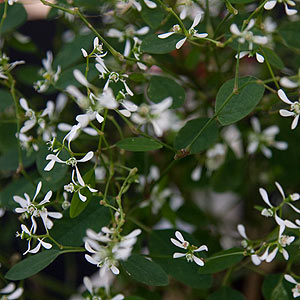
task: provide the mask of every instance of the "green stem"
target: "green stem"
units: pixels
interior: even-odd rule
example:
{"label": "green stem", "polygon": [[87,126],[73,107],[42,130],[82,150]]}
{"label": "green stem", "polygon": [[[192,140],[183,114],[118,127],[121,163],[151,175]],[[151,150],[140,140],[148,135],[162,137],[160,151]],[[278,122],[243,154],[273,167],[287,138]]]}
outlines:
{"label": "green stem", "polygon": [[1,18],[0,25],[0,39],[2,36],[2,30],[3,24],[7,16],[8,2],[8,0],[6,0],[4,4],[4,10],[3,14]]}
{"label": "green stem", "polygon": [[76,15],[75,14],[74,10],[68,9],[64,7],[57,5],[53,3],[49,2],[45,0],[40,0],[44,5],[49,6],[53,8],[55,8],[62,11],[66,12],[72,15]]}

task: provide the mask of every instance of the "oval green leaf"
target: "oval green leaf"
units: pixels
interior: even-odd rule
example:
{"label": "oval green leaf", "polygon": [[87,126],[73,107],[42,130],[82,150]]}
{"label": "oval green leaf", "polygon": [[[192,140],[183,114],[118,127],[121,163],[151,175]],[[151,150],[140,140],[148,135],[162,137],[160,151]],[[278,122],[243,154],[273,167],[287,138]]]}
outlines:
{"label": "oval green leaf", "polygon": [[62,251],[56,250],[48,250],[44,251],[29,257],[23,260],[15,265],[6,273],[5,277],[9,280],[22,280],[26,278],[30,277],[36,274],[45,268],[55,260],[59,255],[63,253]]}
{"label": "oval green leaf", "polygon": [[141,47],[141,51],[153,54],[165,54],[170,52],[176,49],[176,43],[180,40],[184,38],[184,35],[174,34],[169,37],[165,39],[162,39],[158,38],[157,34],[152,34],[154,35],[148,35],[142,42]]}
{"label": "oval green leaf", "polygon": [[176,108],[181,107],[184,101],[185,97],[185,92],[183,88],[174,80],[170,78],[161,76],[152,76],[150,80],[149,85],[147,90],[147,94],[150,100],[154,102],[154,103],[158,103],[162,101],[168,97],[172,97],[173,101],[171,108]]}
{"label": "oval green leaf", "polygon": [[116,144],[119,148],[129,151],[136,152],[152,151],[155,150],[162,148],[162,145],[154,140],[142,137],[135,137],[133,138],[127,138],[120,141]]}
{"label": "oval green leaf", "polygon": [[67,214],[61,219],[56,221],[54,226],[51,230],[51,234],[57,241],[65,246],[81,246],[83,243],[83,238],[86,234],[86,229],[90,228],[97,232],[99,232],[102,227],[108,224],[110,217],[109,210],[99,204],[100,199],[97,197],[92,197],[90,202],[84,211],[80,216],[71,219]]}
{"label": "oval green leaf", "polygon": [[232,124],[240,120],[252,112],[263,96],[264,92],[264,86],[255,82],[257,79],[253,77],[248,76],[239,78],[238,83],[239,90],[237,94],[232,94],[234,87],[234,79],[228,81],[223,84],[219,90],[216,99],[216,103],[215,110],[218,115],[218,119],[222,125],[227,125]]}
{"label": "oval green leaf", "polygon": [[279,33],[288,46],[293,47],[299,49],[300,47],[300,21],[296,21],[298,22],[290,22],[286,23],[282,26],[279,29]]}
{"label": "oval green leaf", "polygon": [[199,269],[198,273],[201,274],[207,274],[216,273],[226,269],[238,263],[244,258],[243,253],[243,249],[234,248],[219,252],[215,254],[207,259],[206,258],[205,265],[201,268]]}
{"label": "oval green leaf", "polygon": [[154,262],[149,260],[142,256],[134,254],[129,259],[125,261],[121,261],[121,265],[126,271],[128,275],[137,281],[141,282],[147,285],[154,286],[163,286],[168,285],[168,276],[160,266]]}
{"label": "oval green leaf", "polygon": [[[193,140],[209,120],[208,118],[197,118],[199,119],[190,120],[177,134],[174,141],[174,147],[178,150],[186,148]],[[215,143],[218,137],[218,126],[216,121],[212,121],[212,122],[201,134],[195,141],[192,145],[190,149],[190,153],[198,153],[205,150]]]}
{"label": "oval green leaf", "polygon": [[282,69],[284,68],[284,65],[281,59],[272,49],[268,48],[262,48],[263,50],[263,54],[266,60],[274,67],[281,70]]}

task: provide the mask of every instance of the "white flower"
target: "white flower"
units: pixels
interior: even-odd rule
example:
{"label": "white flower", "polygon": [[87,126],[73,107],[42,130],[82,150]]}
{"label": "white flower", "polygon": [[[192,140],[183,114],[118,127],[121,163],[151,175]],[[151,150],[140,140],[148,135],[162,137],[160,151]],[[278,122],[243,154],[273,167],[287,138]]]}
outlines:
{"label": "white flower", "polygon": [[206,155],[205,165],[208,170],[209,174],[211,174],[211,172],[217,169],[224,163],[227,150],[226,146],[224,144],[218,143],[211,148],[207,150]]}
{"label": "white flower", "polygon": [[43,200],[39,204],[35,203],[35,200],[41,190],[42,186],[42,182],[40,181],[37,186],[35,194],[32,200],[30,198],[28,194],[24,193],[25,199],[17,195],[13,196],[14,201],[20,204],[21,208],[16,208],[15,211],[25,215],[25,217],[30,217],[32,222],[31,230],[34,234],[36,232],[37,226],[35,219],[37,217],[41,217],[43,221],[46,230],[51,229],[54,223],[49,219],[49,217],[58,219],[62,218],[62,214],[58,212],[48,212],[44,205],[49,202],[52,195],[52,191],[48,191]]}
{"label": "white flower", "polygon": [[297,11],[296,9],[290,9],[288,5],[293,6],[297,5],[296,4],[294,1],[290,0],[270,0],[265,3],[264,8],[267,10],[269,10],[273,9],[278,2],[284,4],[286,14],[289,16],[294,15],[298,12]]}
{"label": "white flower", "polygon": [[253,252],[255,252],[253,248],[249,244],[249,239],[246,234],[246,231],[244,225],[240,224],[238,224],[237,229],[239,233],[244,239],[241,243],[243,247],[250,251],[252,253],[251,255],[251,259],[254,265],[260,265],[261,263],[261,261],[258,255]]}
{"label": "white flower", "polygon": [[284,278],[291,283],[295,284],[295,286],[292,290],[293,294],[293,297],[296,298],[300,296],[300,283],[296,281],[293,277],[287,274],[286,275],[285,273]]}
{"label": "white flower", "polygon": [[[106,56],[107,52],[103,53],[103,46],[102,42],[100,45],[99,40],[99,38],[97,37],[95,37],[93,41],[93,50],[91,54],[89,55],[92,57],[98,57],[102,58],[102,57]],[[85,57],[89,56],[87,52],[84,48],[81,48],[81,51],[84,57]]]}
{"label": "white flower", "polygon": [[16,289],[16,287],[15,283],[12,283],[12,282],[0,290],[0,294],[6,294],[0,298],[6,300],[12,300],[20,298],[23,293],[23,289],[24,288],[20,287]]}
{"label": "white flower", "polygon": [[252,51],[253,49],[253,43],[258,44],[265,44],[268,42],[268,38],[263,36],[255,35],[249,30],[254,26],[255,22],[252,18],[249,22],[249,23],[246,28],[242,31],[240,31],[236,24],[231,24],[230,29],[230,30],[232,33],[234,35],[238,37],[238,42],[242,44],[243,44],[247,41],[249,44],[249,51]]}
{"label": "white flower", "polygon": [[202,9],[198,4],[191,0],[187,0],[183,1],[182,0],[178,0],[176,4],[177,7],[180,12],[179,16],[181,17],[179,18],[183,20],[188,16],[193,19],[199,14],[203,14],[203,10]]}
{"label": "white flower", "polygon": [[265,157],[270,158],[272,157],[272,153],[270,149],[268,147],[270,146],[275,148],[279,150],[286,150],[288,146],[289,145],[285,142],[281,141],[275,141],[275,137],[279,132],[279,127],[275,125],[268,127],[262,131],[261,130],[260,122],[259,122],[258,118],[255,117],[251,118],[251,124],[254,131],[250,133],[249,138],[249,143],[247,149],[248,154],[253,154],[259,147],[265,156]]}
{"label": "white flower", "polygon": [[286,77],[284,77],[280,78],[280,85],[286,88],[291,88],[291,89],[299,87],[299,76],[298,76],[297,80],[291,80],[290,78]]}
{"label": "white flower", "polygon": [[[134,0],[122,1],[124,0],[119,0],[116,6],[117,6],[117,8],[122,10],[122,14],[123,13],[131,7],[133,6],[134,7],[140,12],[142,10],[142,6],[141,5],[138,1]],[[143,0],[143,1],[148,8],[153,9],[157,7],[157,4],[153,1],[147,0]]]}
{"label": "white flower", "polygon": [[295,129],[297,125],[299,120],[300,108],[300,103],[297,101],[293,102],[288,99],[285,93],[281,88],[277,93],[278,93],[279,98],[284,102],[290,105],[290,110],[286,110],[282,109],[279,111],[280,115],[284,117],[290,117],[290,116],[294,117],[294,119],[291,125],[291,130]]}
{"label": "white flower", "polygon": [[285,260],[288,260],[289,259],[289,255],[285,247],[290,245],[295,239],[295,237],[293,236],[291,236],[283,235],[280,229],[278,239],[275,243],[275,248],[269,254],[269,252],[272,247],[273,243],[267,247],[267,248],[263,254],[259,257],[261,261],[271,262],[276,256],[278,252],[282,253],[283,256]]}
{"label": "white flower", "polygon": [[42,64],[44,68],[40,71],[41,75],[43,76],[44,80],[40,80],[34,84],[34,88],[39,92],[43,92],[47,90],[51,83],[54,83],[58,81],[60,73],[61,73],[61,68],[62,67],[58,66],[56,72],[52,69],[53,55],[51,51],[47,51],[46,56],[46,58],[42,60]]}
{"label": "white flower", "polygon": [[111,82],[115,82],[115,83],[119,81],[123,83],[126,93],[127,93],[131,96],[135,95],[133,93],[128,86],[126,82],[126,78],[128,78],[128,75],[126,74],[122,74],[122,75],[116,72],[110,72],[108,78],[108,79],[105,84],[103,90],[106,91],[108,89],[109,85]]}
{"label": "white flower", "polygon": [[193,261],[198,265],[200,266],[204,266],[204,261],[198,257],[193,254],[196,252],[204,251],[208,251],[207,245],[203,245],[199,247],[198,247],[191,245],[190,245],[188,241],[184,240],[183,236],[179,231],[175,231],[175,235],[177,239],[172,238],[170,239],[173,244],[178,247],[187,250],[187,252],[185,253],[180,253],[176,252],[173,254],[173,258],[178,258],[183,257],[185,256],[188,262]]}
{"label": "white flower", "polygon": [[[90,229],[87,230],[87,237],[83,240],[85,240],[85,249],[92,254],[92,256],[87,254],[85,256],[86,260],[92,264],[97,265],[97,267],[101,268],[100,273],[100,277],[103,277],[109,269],[113,274],[117,275],[119,274],[118,263],[119,260],[127,260],[130,255],[131,255],[132,249],[137,240],[137,236],[141,233],[141,229],[136,229],[129,234],[121,238],[116,243],[114,236],[115,238],[115,228],[110,229],[106,227],[103,227],[100,233],[96,233]],[[105,243],[106,245],[98,244],[101,243]]]}
{"label": "white flower", "polygon": [[[205,38],[209,35],[206,33],[201,33],[199,34],[195,28],[199,23],[201,19],[202,14],[201,13],[197,15],[196,15],[194,19],[191,27],[189,28],[188,33],[190,37],[203,38]],[[179,25],[177,24],[175,25],[174,25],[171,32],[169,32],[161,34],[158,35],[159,38],[164,39],[174,34],[175,33],[181,32],[181,29]],[[187,37],[185,37],[177,42],[176,45],[176,49],[180,49],[186,41]]]}
{"label": "white flower", "polygon": [[153,104],[149,105],[145,104],[140,105],[136,113],[133,113],[131,118],[133,122],[137,123],[137,124],[141,125],[145,124],[149,122],[152,124],[155,134],[160,137],[163,135],[163,132],[172,127],[177,121],[169,110],[170,107],[172,106],[173,100],[170,96],[161,102],[157,104]]}

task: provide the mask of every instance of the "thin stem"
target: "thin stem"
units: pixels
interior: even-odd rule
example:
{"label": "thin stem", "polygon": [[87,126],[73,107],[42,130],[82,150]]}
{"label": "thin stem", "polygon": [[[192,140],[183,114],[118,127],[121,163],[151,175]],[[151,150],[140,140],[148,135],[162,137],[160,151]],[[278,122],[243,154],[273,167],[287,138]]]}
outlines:
{"label": "thin stem", "polygon": [[8,0],[6,0],[4,4],[4,10],[3,14],[1,18],[0,25],[0,38],[2,35],[2,29],[5,18],[6,20],[7,14],[8,4]]}

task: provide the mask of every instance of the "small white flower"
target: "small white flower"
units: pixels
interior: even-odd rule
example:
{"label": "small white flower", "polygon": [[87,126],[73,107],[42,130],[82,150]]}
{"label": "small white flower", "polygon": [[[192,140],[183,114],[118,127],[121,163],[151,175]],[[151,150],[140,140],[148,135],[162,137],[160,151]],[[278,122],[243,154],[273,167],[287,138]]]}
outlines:
{"label": "small white flower", "polygon": [[300,110],[300,103],[297,101],[293,102],[288,99],[285,93],[281,88],[277,93],[278,93],[279,98],[285,103],[290,105],[290,110],[281,109],[279,112],[281,116],[286,117],[290,117],[290,116],[294,117],[294,119],[291,125],[291,130],[295,129],[297,125],[299,120]]}
{"label": "small white flower", "polygon": [[[249,23],[246,28],[242,31],[240,31],[236,24],[231,24],[230,29],[231,33],[236,36],[238,37],[238,42],[242,44],[243,44],[247,41],[249,44],[249,51],[252,51],[253,49],[253,43],[262,45],[267,43],[268,42],[268,38],[264,36],[254,35],[252,31],[249,30],[255,25],[255,22],[252,18],[249,22]],[[261,59],[261,58],[262,57],[258,58]]]}
{"label": "small white flower", "polygon": [[251,57],[255,54],[256,59],[259,63],[263,63],[264,62],[264,58],[263,55],[259,54],[258,52],[248,51],[241,51],[238,57],[238,53],[235,57],[235,58],[239,57],[240,59],[246,56]]}
{"label": "small white flower", "polygon": [[296,298],[300,296],[300,282],[298,282],[291,276],[287,274],[286,275],[285,273],[284,278],[291,283],[295,284],[295,287],[292,289],[293,297]]}
{"label": "small white flower", "polygon": [[183,235],[178,231],[176,231],[175,234],[176,239],[172,238],[170,239],[173,244],[178,247],[187,250],[187,252],[185,253],[180,253],[176,252],[173,254],[173,258],[187,257],[186,258],[188,262],[194,261],[197,265],[202,266],[204,266],[204,260],[194,255],[195,252],[205,251],[209,251],[206,245],[201,245],[203,246],[198,247],[191,245],[190,245],[188,241],[184,240]]}
{"label": "small white flower", "polygon": [[16,289],[16,287],[15,283],[12,282],[10,283],[0,290],[0,294],[2,294],[5,296],[1,296],[1,299],[8,300],[12,300],[17,299],[21,297],[23,293],[23,289],[24,288],[20,287]]}
{"label": "small white flower", "polygon": [[22,207],[14,209],[18,213],[25,214],[25,217],[30,217],[32,222],[31,230],[34,234],[36,232],[37,226],[35,219],[37,217],[41,217],[43,221],[46,230],[51,229],[54,223],[48,218],[50,217],[58,219],[62,218],[62,214],[58,212],[48,212],[44,205],[49,202],[52,195],[52,191],[48,191],[43,200],[39,204],[35,203],[35,200],[41,190],[42,186],[42,182],[40,181],[37,186],[35,194],[32,200],[30,198],[28,194],[24,192],[24,198],[17,195],[13,196],[14,201],[18,203]]}
{"label": "small white flower", "polygon": [[275,148],[279,150],[286,150],[288,146],[289,145],[285,142],[281,141],[275,141],[275,137],[279,132],[279,127],[275,125],[268,127],[262,131],[261,132],[261,128],[259,120],[255,117],[251,118],[251,124],[254,131],[250,133],[249,138],[249,143],[247,149],[248,154],[253,154],[259,148],[265,156],[265,157],[270,158],[272,157],[272,153],[270,149],[268,147],[270,146]]}
{"label": "small white flower", "polygon": [[297,11],[296,9],[292,9],[287,5],[294,6],[297,4],[294,1],[290,0],[270,0],[265,3],[264,7],[266,10],[270,10],[274,8],[277,3],[283,3],[284,5],[285,11],[288,16],[296,15]]}
{"label": "small white flower", "polygon": [[[197,15],[196,15],[194,19],[191,27],[189,28],[188,33],[190,37],[203,38],[205,38],[209,35],[206,33],[201,33],[199,34],[195,28],[199,23],[201,19],[202,14],[201,13]],[[174,25],[171,32],[169,32],[161,34],[158,35],[159,38],[163,39],[167,38],[175,33],[181,32],[181,29],[179,25],[177,24],[175,25]],[[176,44],[176,49],[180,49],[183,45],[187,39],[187,37],[182,38],[184,39],[179,40]]]}

